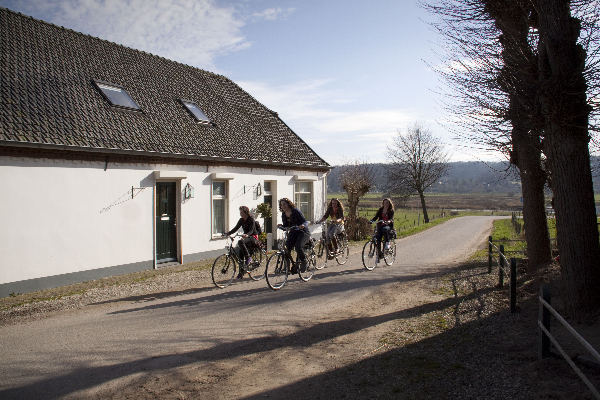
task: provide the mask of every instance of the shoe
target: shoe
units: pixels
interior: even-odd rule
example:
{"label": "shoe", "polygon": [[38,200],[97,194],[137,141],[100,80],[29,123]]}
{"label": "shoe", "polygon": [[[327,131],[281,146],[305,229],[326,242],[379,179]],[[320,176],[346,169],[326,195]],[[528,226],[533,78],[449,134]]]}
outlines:
{"label": "shoe", "polygon": [[390,248],[390,244],[391,243],[387,242],[385,244],[385,250],[389,250]]}
{"label": "shoe", "polygon": [[301,262],[300,268],[300,272],[304,273],[305,271],[306,273],[307,268],[307,264],[306,260],[305,260]]}
{"label": "shoe", "polygon": [[252,257],[248,257],[245,262],[245,267],[247,268],[251,265],[252,261]]}
{"label": "shoe", "polygon": [[296,274],[298,273],[298,269],[297,266],[293,266],[291,269],[290,273],[292,274]]}
{"label": "shoe", "polygon": [[239,273],[236,278],[239,279],[243,279],[244,275],[243,273]]}

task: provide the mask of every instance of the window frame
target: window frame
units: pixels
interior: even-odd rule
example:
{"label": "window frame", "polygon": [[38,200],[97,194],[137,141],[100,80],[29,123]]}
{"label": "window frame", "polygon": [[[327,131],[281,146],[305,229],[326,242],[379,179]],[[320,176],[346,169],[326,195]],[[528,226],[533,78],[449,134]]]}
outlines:
{"label": "window frame", "polygon": [[[228,180],[224,179],[215,179],[211,181],[211,201],[210,205],[211,209],[211,219],[210,223],[211,231],[211,238],[219,238],[227,231],[228,223],[228,199],[229,189]],[[223,213],[223,232],[215,232],[215,212],[214,201],[217,200],[224,200]],[[223,183],[225,195],[214,195],[214,183]]]}
{"label": "window frame", "polygon": [[[182,98],[179,98],[178,100],[188,113],[195,119],[197,123],[205,125],[211,125],[212,123],[210,119],[204,110],[200,108],[196,102]],[[189,107],[188,104],[194,105],[206,118],[207,119],[203,120],[199,119]]]}
{"label": "window frame", "polygon": [[[103,97],[108,103],[112,107],[118,109],[131,111],[136,112],[143,112],[140,106],[123,86],[109,82],[94,79],[93,82],[94,86],[97,90]],[[100,85],[107,86],[122,90],[131,101],[137,108],[132,107],[113,103],[112,101],[106,94]]]}
{"label": "window frame", "polygon": [[[298,180],[294,182],[294,202],[297,208],[303,212],[304,216],[307,221],[312,221],[314,214],[314,182],[306,180]],[[309,198],[310,200],[308,205],[309,215],[302,210],[299,200],[298,196],[303,194],[309,194]],[[303,183],[308,183],[310,188],[310,192],[298,191],[297,189],[299,184]]]}

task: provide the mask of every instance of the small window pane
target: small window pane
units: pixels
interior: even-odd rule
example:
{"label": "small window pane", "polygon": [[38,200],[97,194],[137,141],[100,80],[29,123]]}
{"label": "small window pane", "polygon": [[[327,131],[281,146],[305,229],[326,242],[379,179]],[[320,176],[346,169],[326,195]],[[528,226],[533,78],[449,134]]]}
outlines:
{"label": "small window pane", "polygon": [[310,182],[297,182],[295,186],[296,186],[295,189],[296,192],[311,192],[312,183]]}
{"label": "small window pane", "polygon": [[182,100],[182,102],[186,107],[198,121],[207,123],[210,121],[209,120],[205,113],[195,104],[191,102],[185,101]]}
{"label": "small window pane", "polygon": [[269,181],[265,181],[264,184],[264,191],[267,192],[271,192],[271,182]]}
{"label": "small window pane", "polygon": [[140,108],[124,89],[99,83],[96,83],[97,86],[108,99],[112,105],[124,107],[139,110]]}
{"label": "small window pane", "polygon": [[213,196],[225,196],[225,182],[213,182]]}
{"label": "small window pane", "polygon": [[298,207],[305,217],[305,218],[309,220],[312,219],[312,215],[311,210],[312,212],[311,201],[311,195],[309,194],[301,194],[297,193],[296,196],[296,206]]}
{"label": "small window pane", "polygon": [[221,234],[225,232],[225,199],[213,199],[213,234]]}

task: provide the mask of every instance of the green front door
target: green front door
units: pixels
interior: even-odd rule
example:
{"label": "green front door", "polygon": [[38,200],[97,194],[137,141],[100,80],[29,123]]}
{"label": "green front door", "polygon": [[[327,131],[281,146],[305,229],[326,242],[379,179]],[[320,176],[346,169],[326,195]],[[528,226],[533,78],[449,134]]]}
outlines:
{"label": "green front door", "polygon": [[[263,231],[267,233],[272,233],[272,216],[264,219],[264,224]],[[276,212],[276,210],[273,210],[273,202],[272,195],[269,194],[264,196],[264,203],[268,203],[271,206],[272,214]]]}
{"label": "green front door", "polygon": [[177,235],[176,206],[176,182],[158,182],[156,185],[157,192],[156,201],[156,223],[157,241],[156,245],[157,253],[157,261],[160,262],[172,261],[177,259]]}

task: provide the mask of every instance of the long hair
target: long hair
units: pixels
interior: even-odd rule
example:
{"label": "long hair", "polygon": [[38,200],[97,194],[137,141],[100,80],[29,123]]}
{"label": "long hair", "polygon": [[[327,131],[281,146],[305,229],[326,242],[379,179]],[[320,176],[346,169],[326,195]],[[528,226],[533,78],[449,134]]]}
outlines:
{"label": "long hair", "polygon": [[336,198],[332,198],[329,203],[327,207],[327,211],[332,211],[333,209],[333,203],[335,200],[338,204],[338,209],[340,209],[342,213],[344,212],[344,208],[341,202]]}
{"label": "long hair", "polygon": [[245,213],[248,218],[250,216],[250,212],[248,207],[246,206],[241,206],[240,205],[239,210]]}
{"label": "long hair", "polygon": [[281,212],[283,212],[283,210],[281,207],[281,201],[283,201],[287,203],[291,209],[292,209],[296,208],[295,204],[288,198],[283,197],[285,198],[280,199],[278,203],[278,207]]}
{"label": "long hair", "polygon": [[389,206],[388,210],[390,210],[394,211],[394,207],[393,203],[390,198],[384,198],[382,201],[382,205],[381,207],[383,211],[384,206],[384,202],[387,200],[389,202]]}

